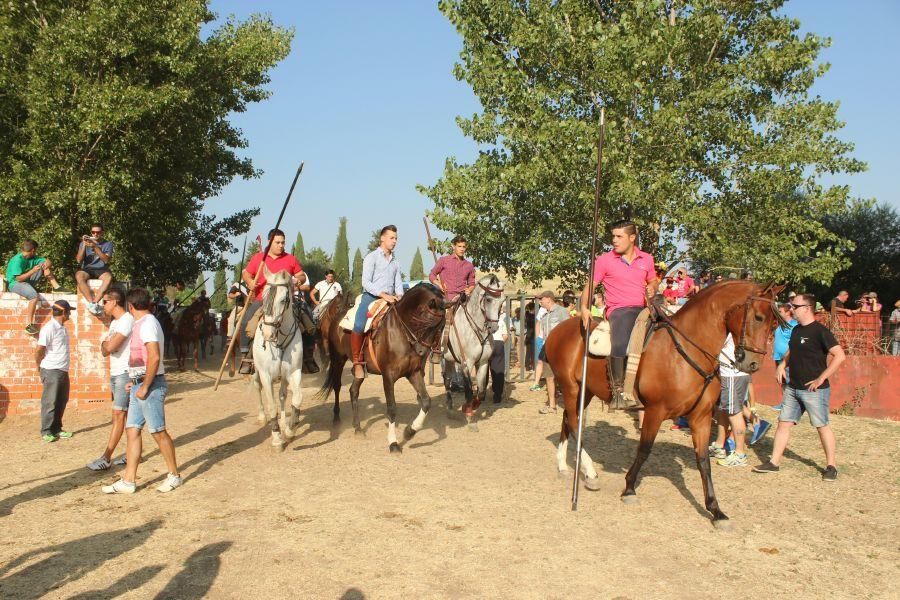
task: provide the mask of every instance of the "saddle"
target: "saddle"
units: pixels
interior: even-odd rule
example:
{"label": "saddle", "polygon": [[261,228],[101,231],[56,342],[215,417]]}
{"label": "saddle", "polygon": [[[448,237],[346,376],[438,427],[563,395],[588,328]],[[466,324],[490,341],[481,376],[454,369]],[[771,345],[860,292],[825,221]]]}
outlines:
{"label": "saddle", "polygon": [[[367,313],[367,321],[363,332],[366,333],[377,328],[385,314],[389,303],[384,300],[379,298],[370,304]],[[347,331],[352,331],[361,300],[361,295],[356,297],[354,304],[346,313],[339,323],[339,327]]]}

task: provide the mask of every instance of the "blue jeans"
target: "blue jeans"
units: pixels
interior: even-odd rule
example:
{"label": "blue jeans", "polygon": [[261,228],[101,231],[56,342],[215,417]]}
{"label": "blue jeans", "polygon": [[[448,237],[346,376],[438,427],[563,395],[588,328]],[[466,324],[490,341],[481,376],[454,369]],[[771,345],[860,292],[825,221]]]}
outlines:
{"label": "blue jeans", "polygon": [[146,423],[150,434],[166,430],[164,407],[164,402],[167,392],[167,382],[164,375],[157,375],[151,384],[149,392],[144,400],[137,398],[137,392],[141,385],[134,385],[131,390],[126,424],[126,428],[133,428],[142,429]]}
{"label": "blue jeans", "polygon": [[379,297],[377,297],[367,292],[363,292],[360,299],[360,303],[357,311],[355,317],[353,331],[355,333],[364,333],[367,320],[368,307]]}
{"label": "blue jeans", "polygon": [[832,388],[820,388],[815,391],[809,391],[805,389],[796,389],[789,385],[785,385],[783,393],[783,407],[779,417],[779,421],[798,423],[804,409],[809,415],[811,425],[817,428],[829,425],[830,393]]}

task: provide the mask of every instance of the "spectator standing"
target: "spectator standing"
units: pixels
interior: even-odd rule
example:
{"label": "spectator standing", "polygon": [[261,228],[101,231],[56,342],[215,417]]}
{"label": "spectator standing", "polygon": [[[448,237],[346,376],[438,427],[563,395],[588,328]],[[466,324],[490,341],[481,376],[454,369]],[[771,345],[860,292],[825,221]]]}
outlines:
{"label": "spectator standing", "polygon": [[846,307],[846,304],[849,298],[849,293],[845,290],[841,290],[831,302],[830,306],[832,314],[842,313],[848,316],[851,316],[857,312]]}
{"label": "spectator standing", "polygon": [[[108,266],[112,258],[113,252],[113,242],[103,239],[103,228],[99,223],[91,226],[90,236],[83,236],[78,248],[75,259],[79,267],[75,274],[76,286],[88,304],[87,308],[92,314],[100,316],[104,312],[98,303],[112,282],[112,275]],[[101,287],[95,291],[91,290],[88,283],[88,279],[97,279],[101,281]]]}
{"label": "spectator standing", "polygon": [[62,420],[69,397],[69,371],[70,356],[68,332],[65,326],[73,309],[66,300],[58,300],[51,306],[51,319],[40,328],[35,356],[42,384],[41,409],[41,433],[43,442],[54,442],[60,439],[70,439],[73,434],[62,429]]}
{"label": "spectator standing", "polygon": [[675,279],[677,302],[680,305],[686,304],[688,298],[694,294],[696,290],[695,282],[688,274],[684,267],[678,269]]}
{"label": "spectator standing", "polygon": [[20,247],[20,252],[12,257],[7,263],[5,274],[7,280],[9,291],[24,298],[29,301],[25,313],[26,321],[25,330],[28,335],[36,335],[38,330],[34,323],[34,314],[40,298],[36,286],[42,278],[46,278],[55,290],[60,287],[52,273],[52,265],[49,259],[37,256],[38,243],[29,239],[24,241]]}
{"label": "spectator standing", "polygon": [[[713,457],[718,458],[718,464],[728,467],[736,467],[747,466],[746,444],[745,440],[746,428],[743,405],[747,397],[750,380],[749,374],[742,372],[733,366],[734,361],[735,343],[730,332],[726,338],[725,344],[719,355],[719,369],[721,384],[720,398],[717,409],[718,432],[716,441],[710,446],[710,452]],[[735,451],[726,456],[725,446],[727,435],[727,429],[730,429],[735,441]]]}
{"label": "spectator standing", "polygon": [[890,315],[889,322],[893,327],[892,344],[891,352],[893,356],[900,356],[900,300],[897,300],[894,305],[894,309]]}
{"label": "spectator standing", "polygon": [[503,398],[505,378],[506,374],[505,369],[505,345],[510,336],[506,322],[506,315],[504,311],[499,316],[498,329],[492,334],[492,352],[490,362],[490,373],[494,404],[500,404]]}
{"label": "spectator standing", "polygon": [[873,291],[874,292],[869,292],[868,297],[869,300],[868,309],[872,312],[880,313],[883,307],[881,303],[878,302],[878,298],[877,293]]}
{"label": "spectator standing", "polygon": [[792,331],[788,350],[776,372],[778,383],[784,383],[783,406],[775,436],[773,451],[770,460],[754,468],[755,472],[766,473],[777,472],[788,444],[792,427],[797,424],[801,415],[801,406],[809,415],[810,423],[816,428],[826,457],[826,467],[823,473],[824,481],[833,481],[837,479],[835,438],[829,424],[830,376],[834,374],[845,359],[845,354],[832,332],[816,321],[813,309],[816,301],[812,294],[798,294],[791,305],[797,324]]}
{"label": "spectator standing", "polygon": [[129,363],[128,372],[130,380],[126,387],[130,395],[126,424],[127,443],[126,450],[127,464],[122,478],[111,485],[101,487],[106,494],[125,493],[134,493],[136,489],[136,475],[142,452],[142,430],[145,424],[158,447],[168,470],[166,478],[156,490],[168,493],[183,484],[177,466],[174,443],[166,428],[164,403],[168,387],[164,367],[164,335],[158,320],[150,313],[151,301],[149,293],[144,288],[132,288],[127,294],[128,309],[134,319],[133,329],[129,343]]}
{"label": "spectator standing", "polygon": [[[797,323],[793,316],[790,302],[779,306],[779,311],[786,324],[777,326],[774,333],[773,354],[773,358],[777,369],[788,350],[791,334]],[[772,408],[779,412],[782,408],[782,403],[780,402]],[[797,297],[795,293],[791,298]]]}
{"label": "spectator standing", "polygon": [[112,411],[111,428],[107,446],[102,455],[87,465],[88,469],[95,471],[108,470],[111,465],[112,456],[124,433],[129,402],[129,395],[126,389],[129,382],[128,370],[130,353],[130,341],[134,318],[126,309],[124,293],[118,287],[110,287],[100,302],[104,312],[111,320],[107,336],[101,343],[101,354],[110,358],[110,387],[112,395]]}
{"label": "spectator standing", "polygon": [[541,328],[542,319],[546,313],[546,309],[540,302],[541,296],[538,296],[539,306],[535,314],[534,331],[534,363],[535,365],[533,377],[533,384],[529,391],[540,391],[545,388],[540,384],[543,377],[543,346],[545,338]]}
{"label": "spectator standing", "polygon": [[[543,291],[539,297],[541,306],[545,311],[540,320],[539,327],[545,341],[555,327],[570,317],[569,313],[564,306],[556,303],[555,295],[550,291]],[[551,365],[546,360],[543,343],[537,358],[548,372],[545,377],[547,385],[548,403],[539,411],[543,414],[556,413],[557,409],[555,379]]]}

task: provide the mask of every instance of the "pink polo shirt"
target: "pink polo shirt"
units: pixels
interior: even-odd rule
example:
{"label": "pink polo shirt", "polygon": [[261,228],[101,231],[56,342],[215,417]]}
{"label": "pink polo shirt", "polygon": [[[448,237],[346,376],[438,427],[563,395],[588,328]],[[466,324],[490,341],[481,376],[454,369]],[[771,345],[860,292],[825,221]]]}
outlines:
{"label": "pink polo shirt", "polygon": [[635,256],[630,265],[624,260],[622,256],[610,251],[596,258],[594,270],[594,284],[603,283],[608,315],[618,308],[632,306],[645,306],[647,283],[655,280],[656,276],[653,256],[639,249],[635,249]]}

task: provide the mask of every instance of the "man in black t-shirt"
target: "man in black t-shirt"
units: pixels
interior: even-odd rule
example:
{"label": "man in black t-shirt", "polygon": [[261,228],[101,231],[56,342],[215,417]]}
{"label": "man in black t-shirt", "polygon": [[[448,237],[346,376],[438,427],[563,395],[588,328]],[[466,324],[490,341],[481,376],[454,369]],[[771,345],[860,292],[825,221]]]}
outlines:
{"label": "man in black t-shirt", "polygon": [[786,369],[789,373],[783,392],[783,406],[775,436],[772,455],[770,461],[753,468],[755,472],[766,473],[777,472],[790,438],[791,428],[798,423],[804,408],[809,415],[810,423],[817,429],[826,457],[826,467],[823,474],[824,481],[834,481],[837,477],[835,454],[835,438],[829,424],[830,378],[846,357],[843,350],[830,330],[816,321],[814,310],[817,301],[812,294],[797,294],[790,304],[797,323],[791,334],[788,351],[776,370],[776,377],[779,383],[784,383]]}
{"label": "man in black t-shirt", "polygon": [[846,304],[849,299],[849,293],[845,290],[841,290],[834,299],[832,299],[830,306],[832,313],[841,313],[851,317],[857,311],[847,308]]}

